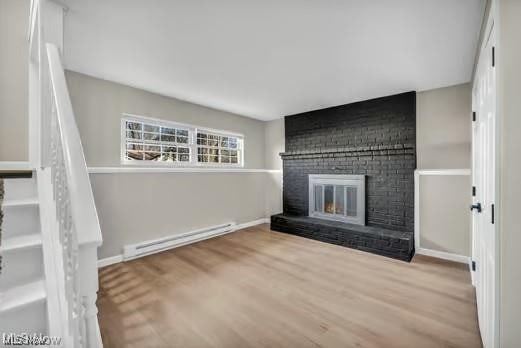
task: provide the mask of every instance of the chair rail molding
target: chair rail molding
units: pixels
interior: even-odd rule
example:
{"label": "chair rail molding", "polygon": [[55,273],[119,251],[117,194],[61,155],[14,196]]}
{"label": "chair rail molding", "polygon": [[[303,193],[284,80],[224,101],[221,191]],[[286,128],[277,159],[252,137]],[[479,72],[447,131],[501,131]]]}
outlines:
{"label": "chair rail molding", "polygon": [[160,173],[262,173],[281,174],[282,170],[262,169],[229,168],[215,167],[161,167],[156,167],[89,167],[87,171],[91,174],[112,174],[125,173],[129,174]]}
{"label": "chair rail molding", "polygon": [[418,176],[423,175],[471,175],[471,169],[470,169],[464,168],[466,169],[419,169],[415,170],[415,176],[418,175]]}

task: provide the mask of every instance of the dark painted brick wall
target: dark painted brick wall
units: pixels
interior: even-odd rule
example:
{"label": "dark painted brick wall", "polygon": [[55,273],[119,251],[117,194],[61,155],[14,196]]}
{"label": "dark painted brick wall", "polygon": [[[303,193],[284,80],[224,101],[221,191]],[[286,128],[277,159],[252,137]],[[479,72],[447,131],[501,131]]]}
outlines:
{"label": "dark painted brick wall", "polygon": [[414,170],[416,166],[415,132],[416,128],[416,92],[411,92],[335,107],[285,117],[286,152],[282,154],[283,162],[283,210],[286,215],[308,216],[308,174],[366,174],[366,212],[367,225],[412,232],[414,228]]}

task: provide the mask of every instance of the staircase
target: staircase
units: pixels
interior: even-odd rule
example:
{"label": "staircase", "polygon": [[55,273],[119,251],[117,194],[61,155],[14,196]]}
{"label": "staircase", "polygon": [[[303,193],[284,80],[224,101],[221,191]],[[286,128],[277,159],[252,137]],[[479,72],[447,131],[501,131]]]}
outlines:
{"label": "staircase", "polygon": [[[7,168],[7,172],[0,170],[0,178],[4,178],[5,192],[2,208],[4,214],[0,251],[3,257],[0,278],[0,347],[4,346],[2,334],[46,336],[60,338],[60,343],[51,345],[66,348],[103,348],[98,322],[96,302],[98,288],[97,249],[103,242],[84,154],[67,87],[61,53],[63,45],[63,9],[61,3],[47,0],[31,0],[29,43],[30,58],[29,67],[29,154],[31,170],[23,171]],[[0,169],[5,167],[6,163],[0,162]]]}
{"label": "staircase", "polygon": [[46,301],[47,295],[44,272],[44,264],[37,184],[35,178],[15,178],[4,180],[5,194],[2,207],[4,214],[2,229],[2,243],[0,249],[2,257],[2,274],[0,274],[0,329],[6,333],[37,333],[48,334]]}
{"label": "staircase", "polygon": [[61,343],[57,346],[68,348],[98,348],[103,346],[98,325],[96,304],[98,287],[97,260],[97,249],[102,243],[101,232],[79,133],[75,121],[59,52],[55,45],[46,43],[43,70],[47,78],[42,86],[42,126],[41,163],[36,169],[28,171],[0,171],[0,178],[4,178],[4,198],[2,204],[3,217],[0,251],[2,258],[2,272],[0,276],[0,347],[9,345],[3,343],[3,335],[15,334],[18,339],[26,335],[40,337],[59,338]]}
{"label": "staircase", "polygon": [[[98,287],[96,250],[102,241],[90,185],[83,191],[69,188],[65,161],[58,155],[60,147],[58,141],[53,141],[54,155],[50,167],[24,172],[0,171],[0,179],[4,177],[4,195],[1,206],[3,215],[0,251],[2,258],[2,272],[0,276],[0,347],[10,346],[3,341],[3,334],[47,336],[51,339],[59,338],[61,344],[53,345],[68,348],[82,347],[95,348],[102,347],[102,343],[97,318],[96,300]],[[85,188],[87,175],[75,175],[82,180],[76,180],[76,185]],[[80,191],[82,200],[71,193]],[[72,210],[72,200],[79,209]],[[82,218],[76,217],[80,209]]]}

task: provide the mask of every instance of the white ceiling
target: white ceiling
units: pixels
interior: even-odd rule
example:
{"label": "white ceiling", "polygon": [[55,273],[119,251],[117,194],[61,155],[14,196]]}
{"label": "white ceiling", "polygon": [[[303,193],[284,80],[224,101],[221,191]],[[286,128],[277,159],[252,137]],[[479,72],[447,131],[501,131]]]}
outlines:
{"label": "white ceiling", "polygon": [[68,69],[173,97],[263,120],[275,119],[287,115],[412,90],[424,90],[468,82],[471,78],[483,9],[483,0],[190,0],[69,0],[65,26],[65,61]]}

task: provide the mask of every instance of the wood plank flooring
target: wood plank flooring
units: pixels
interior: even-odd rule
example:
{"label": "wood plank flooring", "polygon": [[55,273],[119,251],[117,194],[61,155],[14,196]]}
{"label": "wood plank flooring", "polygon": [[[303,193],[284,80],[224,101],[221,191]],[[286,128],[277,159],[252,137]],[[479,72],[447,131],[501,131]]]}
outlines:
{"label": "wood plank flooring", "polygon": [[241,347],[357,347],[380,348],[481,347],[476,317],[474,294],[468,267],[418,255],[409,263],[269,230],[269,225],[259,225],[216,238],[131,261],[100,269],[99,319],[105,348],[138,347],[224,347],[228,348]]}

